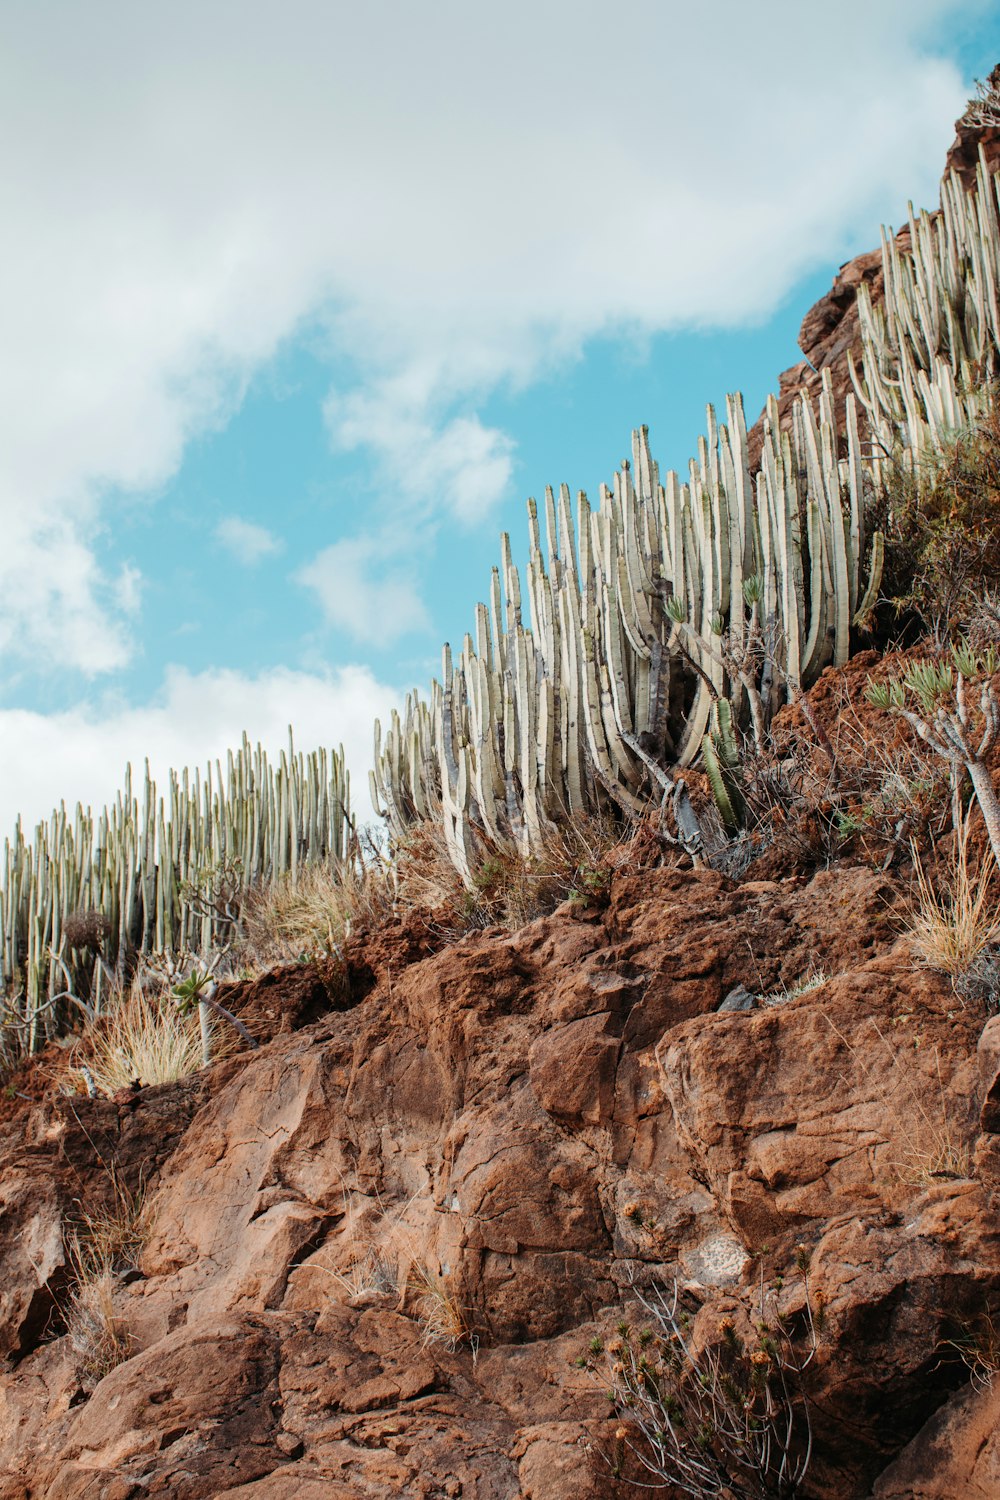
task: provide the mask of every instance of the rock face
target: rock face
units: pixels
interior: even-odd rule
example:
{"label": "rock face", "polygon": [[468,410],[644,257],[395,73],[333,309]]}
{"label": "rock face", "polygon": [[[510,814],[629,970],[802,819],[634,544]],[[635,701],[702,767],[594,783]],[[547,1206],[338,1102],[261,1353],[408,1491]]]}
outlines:
{"label": "rock face", "polygon": [[[515,933],[488,929],[430,953],[388,928],[371,949],[360,996],[337,996],[338,1009],[288,1028],[280,973],[268,989],[284,1027],[265,1045],[172,1088],[141,1090],[128,1105],[52,1097],[6,1125],[2,1143],[4,1275],[0,1321],[8,1367],[0,1379],[0,1499],[94,1500],[402,1496],[600,1500],[646,1493],[615,1470],[616,1430],[598,1379],[577,1362],[634,1302],[633,1286],[680,1283],[716,1319],[765,1278],[793,1322],[803,1309],[802,1258],[822,1325],[808,1386],[816,1447],[803,1494],[830,1497],[992,1493],[998,1456],[972,1439],[992,1421],[991,1394],[974,1393],[957,1345],[1000,1300],[996,1022],[963,1008],[946,985],[915,966],[893,916],[894,888],[858,866],[796,879],[735,885],[713,872],[619,869],[604,910],[567,906]],[[63,1225],[143,1181],[149,1229],[139,1275],[121,1278],[113,1297],[130,1356],[101,1376],[67,1337]],[[946,1445],[953,1487],[913,1487]],[[757,999],[750,1010],[718,1010],[740,983]],[[286,970],[292,994],[314,993],[302,970]]]}

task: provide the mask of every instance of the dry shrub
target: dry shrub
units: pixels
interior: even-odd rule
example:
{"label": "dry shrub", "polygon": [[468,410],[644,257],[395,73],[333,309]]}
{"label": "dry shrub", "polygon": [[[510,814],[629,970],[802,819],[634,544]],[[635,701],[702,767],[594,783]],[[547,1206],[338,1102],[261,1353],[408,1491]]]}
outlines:
{"label": "dry shrub", "polygon": [[960,126],[976,129],[987,129],[1000,127],[1000,66],[996,66],[985,80],[974,79],[975,93],[969,100],[965,111],[959,122]]}
{"label": "dry shrub", "polygon": [[471,889],[466,889],[450,858],[441,822],[429,819],[413,825],[393,849],[391,862],[371,844],[342,866],[306,865],[296,875],[246,893],[243,903],[238,957],[243,963],[261,968],[318,957],[340,957],[346,936],[378,925],[394,914],[418,909],[435,913],[441,934],[452,939],[471,929],[500,925],[514,928],[547,913],[569,897],[586,903],[603,899],[614,869],[628,861],[631,834],[610,818],[578,816],[549,828],[543,851],[526,857],[513,844],[497,845],[480,835]]}
{"label": "dry shrub", "polygon": [[597,1337],[577,1362],[603,1383],[618,1422],[613,1453],[607,1455],[614,1478],[629,1476],[640,1488],[698,1497],[737,1495],[758,1500],[799,1494],[812,1455],[811,1409],[804,1378],[818,1347],[807,1274],[808,1251],[800,1244],[795,1253],[803,1282],[801,1330],[797,1332],[779,1311],[777,1295],[761,1290],[753,1319],[738,1304],[718,1322],[714,1336],[707,1340],[695,1337],[695,1319],[683,1307],[676,1282],[671,1290],[655,1284],[646,1291],[632,1283],[638,1306],[620,1322],[607,1346]]}
{"label": "dry shrub", "polygon": [[67,944],[72,948],[83,950],[99,951],[103,942],[111,935],[111,923],[105,912],[92,908],[69,913],[63,924],[63,931]]}
{"label": "dry shrub", "polygon": [[887,542],[883,592],[898,612],[915,614],[941,640],[966,621],[983,594],[995,586],[1000,570],[1000,413],[991,391],[987,396],[989,408],[981,418],[955,435],[942,454],[926,458],[914,468],[901,460],[888,471],[875,522],[885,531]]}
{"label": "dry shrub", "polygon": [[68,1072],[69,1090],[109,1096],[137,1082],[144,1086],[174,1082],[191,1075],[203,1066],[203,1044],[198,1014],[183,1017],[167,994],[153,998],[144,993],[140,982],[134,981],[128,992],[113,997],[106,1013],[91,1024]]}
{"label": "dry shrub", "polygon": [[978,871],[971,868],[969,843],[970,816],[966,813],[956,834],[952,858],[936,889],[914,845],[913,851],[916,885],[916,908],[908,926],[914,950],[928,966],[946,974],[955,982],[960,981],[976,969],[1000,937],[1000,910],[997,899],[995,858],[989,848],[985,849]]}
{"label": "dry shrub", "polygon": [[339,956],[344,939],[351,932],[371,926],[386,917],[393,908],[393,890],[387,866],[379,857],[368,860],[355,859],[336,867],[323,864],[308,864],[295,874],[245,893],[240,920],[239,954],[243,961],[262,968],[318,957]]}
{"label": "dry shrub", "polygon": [[473,890],[464,892],[456,912],[463,927],[472,928],[500,925],[513,929],[550,912],[567,899],[583,904],[599,903],[606,898],[614,870],[629,862],[630,833],[609,817],[577,816],[549,828],[542,851],[525,857],[515,848],[483,843],[473,875]]}
{"label": "dry shrub", "polygon": [[392,865],[379,868],[377,889],[382,905],[376,916],[418,910],[435,913],[441,934],[453,939],[470,930],[499,924],[513,929],[550,912],[568,897],[582,902],[599,901],[607,891],[613,871],[628,860],[633,830],[625,830],[611,817],[576,816],[549,826],[543,850],[525,856],[512,841],[500,845],[478,832],[471,888],[466,888],[449,854],[442,823],[432,818],[413,824],[392,849]]}
{"label": "dry shrub", "polygon": [[842,840],[856,839],[870,858],[884,860],[905,849],[913,836],[942,830],[951,820],[951,790],[947,767],[927,750],[904,722],[878,711],[866,701],[859,706],[852,699],[843,700],[835,729],[838,775],[837,829]]}

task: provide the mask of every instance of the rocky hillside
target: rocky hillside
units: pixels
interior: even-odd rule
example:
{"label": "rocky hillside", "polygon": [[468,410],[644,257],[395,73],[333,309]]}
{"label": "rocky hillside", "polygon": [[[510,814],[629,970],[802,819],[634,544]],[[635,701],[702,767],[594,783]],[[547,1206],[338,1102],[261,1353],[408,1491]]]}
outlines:
{"label": "rocky hillside", "polygon": [[[777,1496],[795,1492],[806,1500],[985,1500],[1000,1493],[1000,1027],[989,983],[964,990],[919,960],[906,928],[912,890],[903,822],[874,850],[864,804],[831,810],[817,791],[809,817],[773,840],[737,879],[701,865],[646,827],[608,852],[571,900],[521,926],[472,926],[415,906],[356,931],[341,953],[227,983],[218,996],[257,1041],[177,1083],[146,1087],[141,1077],[109,1099],[66,1091],[72,1036],[10,1074],[0,1101],[0,1500],[373,1500],[396,1495],[435,1500],[638,1500],[653,1478],[664,1495]],[[818,681],[801,718],[787,708],[775,755],[796,726],[822,750],[850,723],[856,760],[876,762],[889,740],[885,725],[869,718],[870,741],[857,741],[859,688],[875,657]],[[803,350],[843,384],[855,288],[878,264],[868,257],[849,265],[804,325]],[[720,1478],[707,1459],[728,1427],[741,1454],[768,1440],[787,1458],[785,1476]],[[665,1425],[675,1424],[693,1478],[685,1491],[644,1470]],[[783,378],[783,398],[813,377],[805,366]],[[673,1405],[677,1372],[695,1407]],[[647,1442],[634,1419],[654,1412]]]}
{"label": "rocky hillside", "polygon": [[[817,1353],[804,1377],[815,1442],[804,1493],[819,1497],[992,1496],[1000,1474],[999,1387],[973,1382],[960,1349],[1000,1303],[1000,1026],[915,962],[898,920],[898,884],[862,865],[737,885],[714,871],[641,868],[633,850],[595,906],[573,901],[516,932],[490,929],[447,943],[415,917],[351,947],[348,989],[329,1007],[330,974],[308,966],[283,970],[229,997],[267,1043],[177,1085],[127,1091],[117,1102],[52,1095],[31,1106],[16,1098],[3,1135],[0,1310],[7,1367],[0,1383],[0,1497],[123,1500],[141,1496],[340,1500],[395,1495],[568,1500],[641,1494],[618,1454],[602,1358],[580,1364],[635,1303],[633,1287],[679,1281],[708,1331],[762,1285],[789,1325],[802,1315],[804,1284],[818,1313]],[[66,1223],[97,1218],[133,1192],[144,1192],[147,1229],[136,1268],[119,1277],[113,1296],[127,1356],[102,1377],[67,1336]]]}

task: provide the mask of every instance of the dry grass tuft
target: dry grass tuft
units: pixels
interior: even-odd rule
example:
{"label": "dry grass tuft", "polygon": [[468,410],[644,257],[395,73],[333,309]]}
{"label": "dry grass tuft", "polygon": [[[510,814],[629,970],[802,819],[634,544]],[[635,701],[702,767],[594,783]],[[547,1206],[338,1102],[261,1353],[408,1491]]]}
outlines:
{"label": "dry grass tuft", "polygon": [[[827,1016],[827,1023],[849,1051],[858,1077],[871,1085],[872,1095],[903,1145],[901,1158],[888,1163],[899,1182],[926,1187],[944,1179],[964,1180],[972,1176],[975,1124],[969,1113],[969,1100],[958,1097],[942,1076],[940,1054],[936,1046],[933,1051],[937,1088],[929,1087],[926,1072],[909,1067],[901,1055],[901,1049],[888,1038],[874,1019],[870,1020],[871,1038],[866,1038],[863,1046],[855,1046]],[[910,1044],[915,1049],[921,1040],[917,1035]]]}
{"label": "dry grass tuft", "polygon": [[112,1166],[109,1174],[110,1190],[109,1203],[93,1213],[84,1213],[67,1235],[67,1256],[73,1283],[66,1309],[66,1325],[72,1348],[81,1360],[83,1373],[96,1382],[131,1356],[132,1340],[116,1309],[116,1295],[122,1276],[136,1269],[149,1235],[149,1219],[144,1191],[129,1192]]}
{"label": "dry grass tuft", "polygon": [[384,919],[393,909],[394,893],[386,865],[377,859],[365,861],[353,860],[340,867],[317,864],[304,866],[296,875],[247,892],[241,910],[239,953],[241,961],[263,968],[310,958],[338,957],[344,940],[349,934]]}
{"label": "dry grass tuft", "polygon": [[83,1373],[96,1383],[125,1361],[132,1352],[132,1339],[115,1306],[115,1295],[121,1280],[111,1243],[105,1239],[93,1239],[74,1230],[67,1244],[73,1283],[66,1309],[66,1330],[73,1352],[80,1357]]}
{"label": "dry grass tuft", "polygon": [[471,890],[465,888],[450,858],[441,824],[431,818],[412,826],[393,849],[391,862],[373,845],[359,851],[342,866],[316,865],[304,867],[292,878],[246,893],[241,910],[238,961],[258,969],[320,957],[340,957],[345,937],[378,925],[392,915],[414,910],[433,912],[444,936],[454,938],[472,929],[501,924],[512,929],[549,912],[569,897],[585,902],[599,899],[609,884],[614,869],[626,861],[631,835],[611,819],[575,818],[552,828],[542,854],[526,858],[513,845],[498,846],[481,837]]}
{"label": "dry grass tuft", "polygon": [[811,970],[789,986],[782,983],[775,989],[758,997],[761,1006],[774,1006],[784,1004],[820,988],[828,982],[829,977],[822,968]]}
{"label": "dry grass tuft", "polygon": [[424,1236],[408,1218],[414,1205],[418,1203],[417,1218],[421,1217],[418,1192],[389,1212],[379,1199],[345,1191],[343,1223],[334,1248],[339,1261],[334,1267],[313,1259],[296,1268],[295,1275],[320,1271],[348,1302],[356,1304],[388,1296],[396,1297],[399,1311],[413,1315],[423,1328],[425,1344],[442,1344],[452,1353],[463,1344],[476,1352],[478,1343],[465,1312],[454,1291],[449,1274],[431,1271],[424,1249]]}
{"label": "dry grass tuft", "polygon": [[415,1311],[424,1331],[424,1344],[440,1344],[452,1353],[464,1345],[470,1345],[475,1352],[476,1343],[464,1309],[455,1294],[449,1279],[439,1272],[436,1276],[422,1260],[411,1265],[406,1289],[416,1298]]}
{"label": "dry grass tuft", "polygon": [[444,908],[455,909],[461,904],[464,894],[461,880],[449,857],[443,826],[439,819],[427,819],[411,826],[394,849],[397,900],[401,908],[434,911]]}
{"label": "dry grass tuft", "polygon": [[112,998],[106,1013],[89,1026],[85,1039],[89,1055],[68,1070],[69,1091],[111,1096],[137,1082],[145,1086],[174,1082],[189,1076],[203,1066],[202,1039],[198,1015],[181,1016],[167,994],[154,999],[144,994],[139,983],[134,983],[127,994]]}
{"label": "dry grass tuft", "polygon": [[343,1197],[343,1227],[339,1238],[342,1258],[339,1266],[331,1267],[316,1261],[308,1261],[295,1269],[295,1273],[319,1271],[334,1282],[352,1303],[360,1303],[375,1297],[397,1294],[399,1290],[400,1246],[396,1243],[399,1221],[409,1204],[404,1204],[391,1215],[387,1214],[377,1194],[374,1201],[345,1190]]}
{"label": "dry grass tuft", "polygon": [[[69,1299],[67,1319],[67,1330],[71,1346],[80,1359],[84,1374],[97,1382],[130,1357],[132,1346],[130,1334],[117,1313],[114,1299],[119,1279],[109,1268],[96,1262],[74,1268],[75,1285]],[[72,1243],[70,1249],[71,1259],[75,1253]]]}
{"label": "dry grass tuft", "polygon": [[995,882],[996,862],[990,850],[985,851],[979,871],[970,868],[969,845],[970,820],[967,814],[957,832],[954,852],[943,889],[935,889],[915,847],[913,851],[917,892],[916,910],[908,926],[914,951],[928,966],[957,980],[968,974],[1000,937],[1000,913]]}
{"label": "dry grass tuft", "polygon": [[1000,1327],[994,1314],[987,1310],[965,1328],[961,1337],[946,1342],[946,1346],[957,1351],[970,1373],[970,1382],[974,1390],[979,1391],[992,1387],[994,1380],[1000,1372]]}
{"label": "dry grass tuft", "polygon": [[138,1267],[149,1233],[149,1220],[144,1189],[130,1192],[112,1166],[109,1173],[110,1202],[94,1212],[83,1214],[73,1232],[78,1244],[85,1251],[88,1262],[105,1266],[115,1274],[131,1271]]}

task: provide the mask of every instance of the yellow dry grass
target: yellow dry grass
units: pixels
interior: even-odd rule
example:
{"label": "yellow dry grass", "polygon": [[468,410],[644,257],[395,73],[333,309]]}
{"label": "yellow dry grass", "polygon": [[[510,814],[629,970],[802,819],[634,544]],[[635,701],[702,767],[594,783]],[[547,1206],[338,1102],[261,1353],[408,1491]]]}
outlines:
{"label": "yellow dry grass", "polygon": [[129,1357],[132,1347],[131,1336],[117,1312],[114,1300],[119,1278],[106,1267],[94,1264],[76,1273],[76,1282],[68,1300],[67,1329],[72,1349],[79,1356],[83,1373],[97,1382]]}
{"label": "yellow dry grass", "polygon": [[940,888],[935,888],[915,848],[916,905],[908,927],[914,951],[930,967],[957,979],[968,973],[985,951],[1000,938],[1000,913],[996,885],[996,860],[988,848],[977,871],[971,869],[969,853],[969,818],[967,814],[959,828],[947,877]]}
{"label": "yellow dry grass", "polygon": [[197,1011],[188,1017],[181,1016],[168,995],[151,999],[136,983],[125,996],[113,998],[106,1013],[95,1021],[87,1031],[88,1056],[67,1070],[71,1090],[109,1096],[136,1082],[146,1086],[178,1081],[199,1070],[203,1064],[202,1036]]}
{"label": "yellow dry grass", "polygon": [[241,913],[240,957],[244,962],[264,968],[291,961],[338,956],[345,937],[353,930],[383,919],[392,909],[393,893],[385,865],[352,861],[340,867],[323,864],[307,865],[299,870],[294,879],[288,877],[247,893]]}

